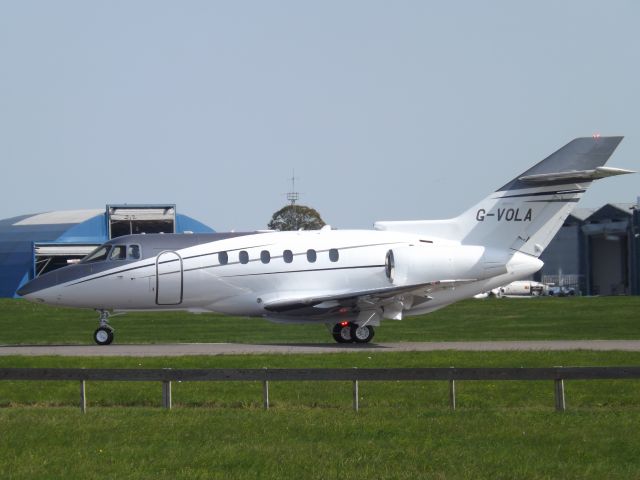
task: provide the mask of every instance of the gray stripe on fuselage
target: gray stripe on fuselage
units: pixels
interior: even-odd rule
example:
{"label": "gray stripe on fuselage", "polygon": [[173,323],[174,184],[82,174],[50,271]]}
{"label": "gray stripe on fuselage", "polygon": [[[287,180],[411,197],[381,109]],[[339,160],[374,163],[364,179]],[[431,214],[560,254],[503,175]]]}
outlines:
{"label": "gray stripe on fuselage", "polygon": [[224,275],[220,278],[234,278],[238,277],[261,276],[280,274],[300,273],[304,273],[324,271],[349,270],[361,269],[374,268],[381,268],[385,267],[384,263],[379,265],[360,265],[356,266],[334,267],[322,268],[308,269],[285,271],[263,272],[244,274],[228,275]]}
{"label": "gray stripe on fuselage", "polygon": [[[156,262],[152,262],[126,269],[120,269],[112,272],[113,267],[105,270],[108,272],[103,275],[98,276],[82,280],[69,285],[71,286],[106,277],[113,275],[132,271],[156,265]],[[205,256],[216,255],[222,251],[222,250],[201,254],[193,255],[191,256],[181,257],[182,261]],[[231,252],[244,249],[259,248],[268,246],[270,244],[261,244],[257,245],[244,246],[233,249],[224,250],[227,252]],[[162,261],[158,264],[166,264],[180,261],[174,257],[173,259]],[[189,269],[184,269],[184,271],[191,271],[206,268],[211,268],[215,266],[205,266]],[[229,262],[228,265],[236,264],[241,262]],[[157,258],[155,254],[152,258]],[[136,263],[141,260],[135,260]],[[220,267],[224,265],[216,265]],[[126,263],[133,263],[130,261]],[[157,252],[163,251],[163,249]],[[164,251],[169,251],[165,249]]]}
{"label": "gray stripe on fuselage", "polygon": [[244,232],[234,233],[188,234],[137,234],[118,237],[102,244],[111,246],[136,244],[141,246],[141,259],[107,260],[96,262],[81,263],[60,268],[36,278],[21,287],[17,293],[22,296],[34,293],[47,288],[81,279],[88,276],[105,272],[109,273],[74,283],[73,285],[94,279],[147,267],[156,263],[148,263],[131,268],[119,268],[147,259],[154,258],[163,250],[178,250],[201,244],[210,243],[237,237],[262,234],[267,232]]}
{"label": "gray stripe on fuselage", "polygon": [[157,257],[158,253],[165,250],[176,251],[198,245],[205,244],[238,237],[253,235],[261,235],[268,232],[229,232],[225,233],[183,234],[137,234],[118,237],[105,243],[105,245],[118,245],[137,244],[141,246],[142,253],[142,257],[136,261]]}
{"label": "gray stripe on fuselage", "polygon": [[[109,271],[104,275],[93,277],[88,279],[84,279],[70,285],[71,286],[106,277],[112,275],[131,271],[155,265],[155,262],[141,265],[128,269],[123,269],[115,271]],[[199,266],[194,268],[187,268],[183,270],[186,272],[212,268],[219,268],[231,265],[237,265],[242,262],[237,261],[224,264]],[[404,242],[387,242],[375,244],[358,245],[339,248],[339,250],[344,250],[360,248],[365,248],[374,246],[393,245]],[[247,249],[266,247],[270,244],[262,244],[260,245],[245,245],[232,249],[226,249],[225,252],[232,252]],[[216,255],[221,251],[215,251],[206,253],[194,255],[182,258],[183,261],[195,258]],[[159,263],[163,264],[177,262],[177,259],[167,260]],[[260,262],[260,258],[254,258],[247,263]],[[304,256],[306,252],[295,253],[294,256]],[[317,252],[325,252],[331,249],[319,250]],[[272,259],[282,258],[282,256],[274,256]],[[69,269],[74,267],[65,267]],[[314,271],[312,269],[307,271]]]}

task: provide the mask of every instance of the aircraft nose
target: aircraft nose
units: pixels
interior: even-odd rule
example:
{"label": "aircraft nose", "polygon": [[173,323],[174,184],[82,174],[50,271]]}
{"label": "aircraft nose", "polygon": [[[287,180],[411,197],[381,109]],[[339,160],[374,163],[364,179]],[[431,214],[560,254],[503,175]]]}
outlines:
{"label": "aircraft nose", "polygon": [[20,296],[27,297],[46,287],[43,283],[41,278],[37,278],[30,281],[18,289],[16,293]]}
{"label": "aircraft nose", "polygon": [[74,265],[55,270],[44,274],[30,281],[18,289],[16,293],[28,300],[48,303],[52,302],[60,305],[62,299],[60,286],[71,281],[76,280],[92,272],[86,266]]}
{"label": "aircraft nose", "polygon": [[56,285],[58,283],[58,279],[55,271],[43,275],[32,280],[27,283],[18,289],[16,293],[21,296],[27,299],[32,299],[35,294],[41,291]]}

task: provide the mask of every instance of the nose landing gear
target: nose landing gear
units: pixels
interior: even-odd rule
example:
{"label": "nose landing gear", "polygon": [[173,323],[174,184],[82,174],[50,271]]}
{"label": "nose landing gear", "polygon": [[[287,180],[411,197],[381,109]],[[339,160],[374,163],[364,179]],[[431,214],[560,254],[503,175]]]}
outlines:
{"label": "nose landing gear", "polygon": [[100,313],[99,326],[95,331],[93,336],[95,342],[99,345],[107,345],[111,344],[114,338],[114,329],[110,326],[108,322],[109,316],[109,312],[105,310],[99,310]]}

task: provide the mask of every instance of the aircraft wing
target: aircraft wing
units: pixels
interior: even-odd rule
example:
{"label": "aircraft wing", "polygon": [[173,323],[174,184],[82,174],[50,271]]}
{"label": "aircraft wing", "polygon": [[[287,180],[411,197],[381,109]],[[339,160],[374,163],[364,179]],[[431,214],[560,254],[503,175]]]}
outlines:
{"label": "aircraft wing", "polygon": [[295,310],[304,310],[328,302],[336,302],[343,306],[362,307],[366,304],[369,309],[375,308],[385,302],[401,295],[412,295],[428,299],[429,293],[435,290],[474,280],[445,280],[404,286],[391,286],[382,288],[321,295],[306,296],[302,295],[298,297],[292,296],[265,301],[263,306],[268,312],[295,314]]}

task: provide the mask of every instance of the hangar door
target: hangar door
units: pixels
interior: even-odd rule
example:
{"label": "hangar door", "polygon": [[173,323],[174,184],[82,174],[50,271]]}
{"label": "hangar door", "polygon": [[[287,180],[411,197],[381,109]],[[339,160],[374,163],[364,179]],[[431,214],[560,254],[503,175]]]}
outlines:
{"label": "hangar door", "polygon": [[171,251],[166,251],[160,253],[156,258],[156,305],[178,305],[182,303],[183,293],[183,261],[178,253]]}
{"label": "hangar door", "polygon": [[109,238],[116,238],[124,235],[146,233],[175,233],[176,218],[175,205],[160,205],[142,206],[120,205],[108,205],[107,210],[108,218]]}
{"label": "hangar door", "polygon": [[34,243],[33,249],[34,261],[34,276],[36,277],[62,267],[77,263],[84,257],[95,249],[99,245],[81,244],[76,244]]}
{"label": "hangar door", "polygon": [[592,236],[590,241],[591,281],[591,290],[592,294],[601,295],[621,295],[628,294],[628,288],[629,282],[627,237],[622,235],[609,234],[605,235],[596,235]]}

